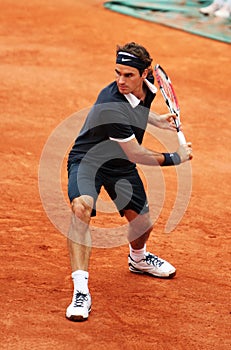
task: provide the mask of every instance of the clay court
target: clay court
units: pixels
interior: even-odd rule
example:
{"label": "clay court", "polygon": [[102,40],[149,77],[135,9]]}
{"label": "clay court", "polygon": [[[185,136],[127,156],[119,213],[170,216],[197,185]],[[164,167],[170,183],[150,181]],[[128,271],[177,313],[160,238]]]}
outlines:
{"label": "clay court", "polygon": [[[43,0],[23,1],[2,0],[0,15],[0,67],[1,89],[0,97],[1,119],[1,217],[0,288],[1,293],[0,348],[10,350],[38,350],[91,349],[130,350],[134,349],[183,350],[223,350],[231,348],[230,329],[230,140],[230,96],[231,86],[230,45],[110,11],[104,8],[102,0],[55,0]],[[65,319],[65,310],[71,300],[72,288],[69,259],[66,247],[66,237],[49,221],[40,199],[38,176],[40,158],[46,141],[58,125],[75,112],[91,106],[100,90],[114,79],[115,48],[117,44],[123,44],[129,41],[135,41],[147,47],[155,60],[170,71],[180,100],[182,121],[187,139],[192,142],[194,157],[191,163],[192,171],[192,190],[187,208],[177,227],[170,233],[163,232],[175,201],[177,184],[174,169],[164,170],[166,186],[165,201],[148,246],[149,250],[170,261],[177,269],[177,276],[172,280],[163,280],[131,274],[127,267],[128,248],[126,244],[108,248],[94,247],[92,252],[89,285],[93,301],[92,311],[88,321],[81,323],[73,323]],[[117,214],[108,216],[100,212],[93,225],[100,227],[114,227],[122,222]],[[152,109],[161,113],[166,111],[166,107],[157,102]],[[65,197],[66,183],[66,174],[63,170],[62,182]],[[153,147],[148,135],[145,141],[146,147]]]}

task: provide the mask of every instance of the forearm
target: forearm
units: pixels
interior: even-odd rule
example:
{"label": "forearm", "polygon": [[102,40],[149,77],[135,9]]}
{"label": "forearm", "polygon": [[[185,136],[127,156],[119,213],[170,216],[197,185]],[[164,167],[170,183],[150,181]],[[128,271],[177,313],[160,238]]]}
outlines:
{"label": "forearm", "polygon": [[172,153],[161,153],[154,151],[149,150],[144,148],[141,145],[140,150],[140,152],[135,153],[134,152],[130,158],[130,161],[141,164],[153,166],[159,165],[160,166],[170,166],[177,165],[181,163],[181,159],[180,155],[176,152]]}
{"label": "forearm", "polygon": [[121,142],[120,145],[122,149],[127,156],[127,157],[131,162],[136,163],[153,166],[166,166],[177,165],[188,160],[192,159],[192,149],[190,141],[184,145],[180,145],[176,152],[170,153],[161,153],[147,149],[137,143],[136,139],[133,139],[127,142]]}
{"label": "forearm", "polygon": [[176,131],[176,126],[174,122],[175,114],[169,113],[165,114],[161,114],[161,115],[155,112],[150,111],[148,119],[148,123],[156,127],[163,129],[171,130],[172,131]]}
{"label": "forearm", "polygon": [[164,163],[165,159],[164,155],[161,153],[154,151],[149,150],[141,146],[138,147],[140,148],[135,149],[131,154],[127,154],[128,157],[131,162],[138,163],[140,164],[153,166],[160,165],[160,166]]}
{"label": "forearm", "polygon": [[160,121],[160,114],[156,113],[157,112],[150,111],[148,118],[148,123],[154,126],[160,127],[159,126],[158,122]]}

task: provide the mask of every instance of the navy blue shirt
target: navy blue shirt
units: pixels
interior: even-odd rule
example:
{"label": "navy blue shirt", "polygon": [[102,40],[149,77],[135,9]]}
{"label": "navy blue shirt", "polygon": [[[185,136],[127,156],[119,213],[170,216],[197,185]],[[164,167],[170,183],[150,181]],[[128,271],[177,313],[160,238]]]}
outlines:
{"label": "navy blue shirt", "polygon": [[144,133],[147,126],[149,111],[155,95],[147,88],[146,98],[144,102],[140,101],[136,107],[132,106],[126,97],[119,92],[116,81],[114,81],[106,87],[100,92],[96,101],[88,114],[84,124],[69,154],[68,161],[68,167],[74,162],[83,160],[92,165],[103,168],[105,170],[121,173],[135,167],[135,164],[129,161],[119,144],[121,142],[125,142],[135,137],[140,145],[143,139]]}

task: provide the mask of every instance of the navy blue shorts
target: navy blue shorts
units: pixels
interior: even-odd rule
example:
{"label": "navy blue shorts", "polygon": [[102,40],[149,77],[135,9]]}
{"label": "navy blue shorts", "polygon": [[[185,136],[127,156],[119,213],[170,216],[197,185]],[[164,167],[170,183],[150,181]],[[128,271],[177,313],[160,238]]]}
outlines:
{"label": "navy blue shorts", "polygon": [[146,195],[142,181],[136,168],[129,169],[127,172],[123,171],[123,174],[120,175],[100,169],[94,170],[94,168],[81,162],[70,164],[68,172],[68,194],[70,202],[82,195],[90,195],[94,200],[94,205],[91,216],[96,216],[96,202],[102,186],[104,187],[108,194],[115,204],[121,216],[124,216],[124,210],[130,209],[139,214],[143,214],[149,212],[149,208]]}

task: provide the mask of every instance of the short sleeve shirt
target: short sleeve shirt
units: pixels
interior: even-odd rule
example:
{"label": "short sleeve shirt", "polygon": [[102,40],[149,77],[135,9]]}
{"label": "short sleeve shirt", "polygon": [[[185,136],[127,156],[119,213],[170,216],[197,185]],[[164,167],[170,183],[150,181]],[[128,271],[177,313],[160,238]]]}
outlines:
{"label": "short sleeve shirt", "polygon": [[141,100],[136,106],[132,106],[128,99],[125,95],[121,94],[118,89],[116,82],[113,82],[103,89],[100,93],[96,101],[87,116],[84,124],[69,154],[68,161],[68,166],[73,163],[84,159],[88,163],[105,169],[110,171],[119,172],[132,168],[136,165],[129,161],[119,144],[121,142],[126,142],[135,137],[141,145],[147,124],[150,107],[155,95],[148,89],[144,103]]}

